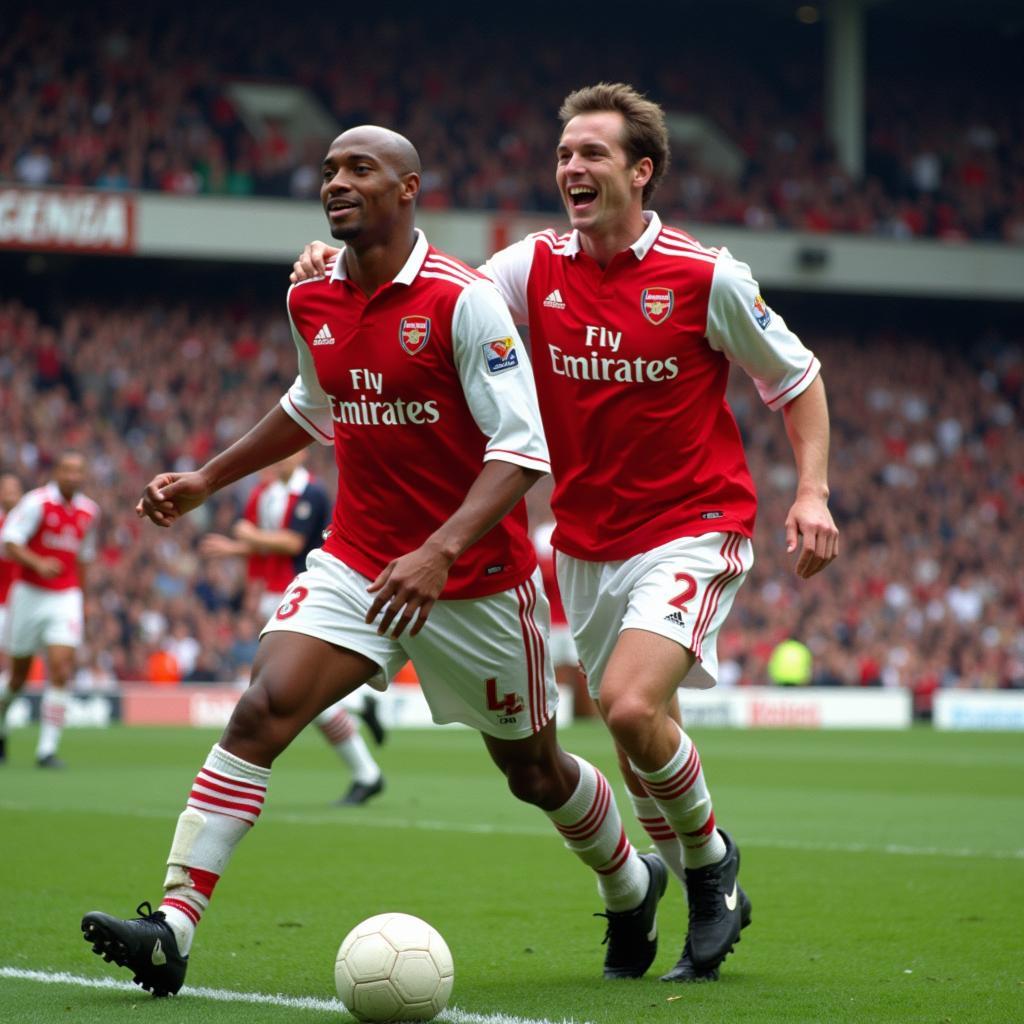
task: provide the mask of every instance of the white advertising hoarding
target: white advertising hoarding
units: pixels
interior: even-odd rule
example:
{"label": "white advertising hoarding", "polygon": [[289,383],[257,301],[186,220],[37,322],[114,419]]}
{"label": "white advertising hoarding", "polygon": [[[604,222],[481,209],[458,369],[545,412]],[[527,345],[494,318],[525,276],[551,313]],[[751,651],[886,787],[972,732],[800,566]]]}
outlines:
{"label": "white advertising hoarding", "polygon": [[909,693],[901,690],[846,688],[781,687],[742,687],[733,689],[692,690],[682,689],[678,692],[684,721],[690,726],[727,726],[741,728],[872,729],[908,729],[912,721],[912,701]]}
{"label": "white advertising hoarding", "polygon": [[934,698],[933,721],[936,728],[946,730],[979,730],[1024,731],[1024,692],[955,690],[936,693]]}

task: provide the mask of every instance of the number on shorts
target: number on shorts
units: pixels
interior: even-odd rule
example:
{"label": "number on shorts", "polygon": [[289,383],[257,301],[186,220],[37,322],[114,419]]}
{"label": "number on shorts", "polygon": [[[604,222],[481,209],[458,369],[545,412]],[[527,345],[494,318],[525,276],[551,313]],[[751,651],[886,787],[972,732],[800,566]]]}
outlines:
{"label": "number on shorts", "polygon": [[277,610],[275,617],[279,620],[284,620],[289,618],[296,614],[301,604],[309,594],[308,588],[301,586],[296,586],[284,596],[285,598]]}
{"label": "number on shorts", "polygon": [[692,599],[697,593],[697,582],[693,576],[685,572],[675,574],[675,580],[685,584],[684,589],[676,596],[668,601],[669,604],[679,609],[680,611],[687,612],[686,603]]}

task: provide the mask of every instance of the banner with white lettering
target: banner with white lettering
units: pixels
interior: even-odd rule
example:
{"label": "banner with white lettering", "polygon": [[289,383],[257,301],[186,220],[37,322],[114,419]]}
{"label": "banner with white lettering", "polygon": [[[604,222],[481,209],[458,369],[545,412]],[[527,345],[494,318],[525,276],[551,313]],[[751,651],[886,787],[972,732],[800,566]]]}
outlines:
{"label": "banner with white lettering", "polygon": [[0,249],[111,254],[129,254],[136,252],[135,199],[130,195],[110,192],[70,189],[32,189],[4,186],[0,191]]}

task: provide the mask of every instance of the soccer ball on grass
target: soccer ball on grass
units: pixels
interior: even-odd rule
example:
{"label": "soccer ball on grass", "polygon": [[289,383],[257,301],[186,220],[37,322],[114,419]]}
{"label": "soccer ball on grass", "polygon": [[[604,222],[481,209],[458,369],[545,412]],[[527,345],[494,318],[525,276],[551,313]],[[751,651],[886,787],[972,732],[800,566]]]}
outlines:
{"label": "soccer ball on grass", "polygon": [[335,978],[338,995],[348,1010],[361,1021],[380,1024],[387,1021],[430,1021],[445,1008],[451,993],[454,977],[453,959],[447,945],[439,933],[425,921],[411,915],[396,912],[377,915],[360,922],[342,941],[335,964]]}

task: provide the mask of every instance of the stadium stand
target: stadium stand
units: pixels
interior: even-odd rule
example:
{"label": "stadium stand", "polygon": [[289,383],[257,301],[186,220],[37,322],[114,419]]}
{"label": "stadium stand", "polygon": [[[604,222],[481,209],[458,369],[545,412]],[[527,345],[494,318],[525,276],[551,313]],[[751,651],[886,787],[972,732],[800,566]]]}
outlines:
{"label": "stadium stand", "polygon": [[[745,376],[734,378],[731,402],[744,433],[761,500],[755,565],[723,636],[724,683],[765,683],[767,658],[779,640],[797,634],[814,652],[814,683],[841,686],[903,686],[916,692],[923,708],[936,687],[1024,688],[1024,600],[1015,568],[1024,477],[1024,341],[1009,327],[942,327],[949,311],[919,309],[916,329],[872,326],[870,313],[846,330],[834,327],[833,303],[819,302],[789,318],[821,356],[830,388],[833,429],[832,507],[843,532],[843,568],[803,583],[792,575],[781,532],[795,477],[780,417],[766,413]],[[198,557],[198,538],[209,529],[227,530],[246,493],[242,484],[164,533],[137,521],[132,510],[144,482],[160,468],[190,468],[255,422],[294,377],[294,349],[279,306],[197,280],[189,301],[173,300],[174,280],[161,288],[158,274],[138,274],[131,300],[75,294],[36,308],[19,299],[0,304],[0,403],[5,411],[0,463],[31,485],[43,482],[59,450],[71,444],[86,452],[93,472],[86,490],[103,506],[101,558],[90,582],[80,685],[87,687],[146,677],[154,652],[171,652],[185,682],[244,678],[260,623],[243,601],[242,566]],[[329,451],[315,450],[314,470],[333,480]],[[530,500],[535,520],[547,514],[542,487]]]}
{"label": "stadium stand", "polygon": [[[6,113],[0,129],[0,181],[154,190],[175,194],[275,195],[308,198],[316,194],[323,139],[296,138],[277,119],[244,117],[231,93],[231,83],[259,81],[300,84],[341,126],[370,121],[388,124],[418,140],[425,166],[423,206],[437,209],[558,210],[550,175],[554,110],[592,62],[595,42],[585,24],[576,25],[568,38],[540,32],[531,18],[518,27],[495,22],[505,52],[530,55],[521,61],[481,61],[481,41],[489,35],[487,11],[361,16],[342,47],[314,13],[253,8],[242,22],[217,5],[136,5],[107,19],[100,7],[71,8],[58,20],[25,7],[0,42],[0,91]],[[699,23],[683,5],[659,14],[660,32],[619,39],[613,52],[602,52],[601,75],[632,80],[674,112],[703,115],[737,148],[741,167],[734,179],[708,170],[693,147],[681,147],[660,193],[660,208],[676,219],[823,232],[856,232],[897,238],[982,239],[1024,244],[1024,144],[1017,129],[1024,119],[1024,96],[1013,84],[1012,40],[1000,40],[980,27],[930,40],[919,28],[886,25],[871,32],[866,176],[856,182],[842,168],[823,128],[820,29],[747,9],[742,32],[703,9]],[[961,59],[973,46],[984,59]]]}

